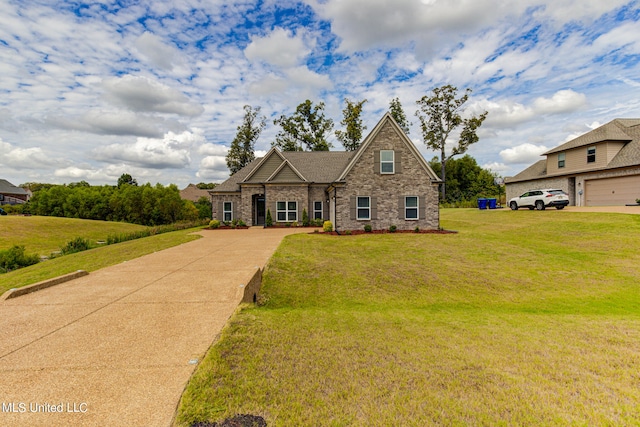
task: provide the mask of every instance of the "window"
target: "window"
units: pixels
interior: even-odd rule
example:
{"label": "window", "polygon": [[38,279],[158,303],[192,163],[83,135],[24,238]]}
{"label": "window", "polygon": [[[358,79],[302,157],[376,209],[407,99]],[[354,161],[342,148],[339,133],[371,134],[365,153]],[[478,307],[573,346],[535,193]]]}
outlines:
{"label": "window", "polygon": [[297,201],[278,201],[276,208],[276,217],[278,222],[297,222]]}
{"label": "window", "polygon": [[394,174],[394,150],[380,150],[380,170],[381,174]]}
{"label": "window", "polygon": [[357,220],[371,220],[371,202],[370,197],[357,197]]}
{"label": "window", "polygon": [[559,153],[558,156],[558,168],[564,168],[565,166],[565,153]]}
{"label": "window", "polygon": [[231,202],[224,202],[223,205],[223,222],[229,222],[233,220],[233,203]]}
{"label": "window", "polygon": [[587,150],[587,163],[594,163],[596,160],[596,148],[595,146],[593,147],[589,147]]}
{"label": "window", "polygon": [[405,196],[405,220],[418,220],[419,218],[418,212],[419,204],[417,196]]}
{"label": "window", "polygon": [[323,206],[322,201],[314,201],[314,205],[313,216],[314,219],[323,219]]}

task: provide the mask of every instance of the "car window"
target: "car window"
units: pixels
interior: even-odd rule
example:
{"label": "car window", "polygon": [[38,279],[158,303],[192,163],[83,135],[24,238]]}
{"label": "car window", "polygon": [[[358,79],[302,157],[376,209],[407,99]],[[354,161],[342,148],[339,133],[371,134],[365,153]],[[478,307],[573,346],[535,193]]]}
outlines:
{"label": "car window", "polygon": [[553,195],[562,195],[567,194],[562,190],[550,190],[549,193]]}

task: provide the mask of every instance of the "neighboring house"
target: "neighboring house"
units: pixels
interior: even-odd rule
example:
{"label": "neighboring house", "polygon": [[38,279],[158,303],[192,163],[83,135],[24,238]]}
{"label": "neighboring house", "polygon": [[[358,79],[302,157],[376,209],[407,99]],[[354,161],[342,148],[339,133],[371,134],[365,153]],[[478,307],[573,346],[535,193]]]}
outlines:
{"label": "neighboring house", "polygon": [[208,199],[210,196],[208,190],[200,189],[194,184],[189,184],[187,187],[179,192],[182,199],[188,200],[196,202],[202,197],[206,197]]}
{"label": "neighboring house", "polygon": [[303,209],[307,211],[309,218],[330,220],[336,230],[362,230],[367,223],[374,229],[387,229],[394,224],[399,230],[434,229],[439,228],[438,185],[441,181],[388,112],[364,140],[358,150],[350,152],[327,151],[311,152],[282,152],[273,147],[264,157],[253,161],[210,192],[213,206],[213,218],[223,221],[241,219],[249,225],[265,225],[266,211],[270,211],[273,223],[301,222]]}
{"label": "neighboring house", "polygon": [[0,179],[0,205],[7,204],[23,204],[27,202],[29,198],[29,194],[24,188],[18,187],[3,179]]}
{"label": "neighboring house", "polygon": [[516,197],[529,190],[550,188],[563,190],[568,193],[571,205],[581,206],[618,205],[633,204],[640,196],[640,119],[616,119],[545,153],[546,159],[539,161],[517,175],[506,179],[506,200]]}

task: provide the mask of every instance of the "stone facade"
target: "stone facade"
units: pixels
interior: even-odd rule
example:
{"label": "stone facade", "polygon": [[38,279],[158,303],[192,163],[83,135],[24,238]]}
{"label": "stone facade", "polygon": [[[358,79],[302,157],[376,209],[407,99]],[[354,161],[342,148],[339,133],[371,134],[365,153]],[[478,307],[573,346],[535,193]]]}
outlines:
{"label": "stone facade", "polygon": [[277,209],[277,202],[297,202],[296,217],[296,222],[301,223],[302,221],[302,211],[306,208],[308,213],[309,197],[309,188],[308,184],[293,184],[289,185],[268,185],[266,188],[266,207],[271,213],[274,224],[278,222],[284,223],[289,222],[295,222],[288,218],[284,220],[278,220]]}
{"label": "stone facade", "polygon": [[[399,230],[428,229],[437,229],[439,225],[438,192],[437,184],[432,184],[430,176],[415,156],[410,151],[402,140],[395,127],[388,123],[381,128],[346,177],[345,184],[336,188],[336,204],[335,227],[339,230],[362,230],[367,223],[374,229],[387,229],[394,224]],[[353,208],[354,197],[371,197],[371,220],[358,220]],[[394,174],[381,174],[376,152],[381,150],[394,150]],[[405,220],[404,196],[417,196],[419,200],[419,220]]]}
{"label": "stone facade", "polygon": [[242,202],[242,198],[240,193],[233,193],[229,194],[221,195],[216,195],[212,196],[212,218],[220,221],[224,221],[223,214],[223,202],[232,202],[233,211],[233,215],[232,219],[242,219],[246,221],[243,217]]}

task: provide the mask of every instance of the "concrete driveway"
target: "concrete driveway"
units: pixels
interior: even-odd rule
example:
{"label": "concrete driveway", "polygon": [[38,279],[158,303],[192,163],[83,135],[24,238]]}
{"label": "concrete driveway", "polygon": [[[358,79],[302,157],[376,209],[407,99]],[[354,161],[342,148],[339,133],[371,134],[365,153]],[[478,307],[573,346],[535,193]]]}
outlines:
{"label": "concrete driveway", "polygon": [[242,299],[244,286],[259,267],[264,266],[285,235],[310,229],[250,229],[246,230],[203,230],[201,239],[94,272],[87,276],[30,294],[0,302],[0,426],[169,426],[186,383],[202,358]]}

